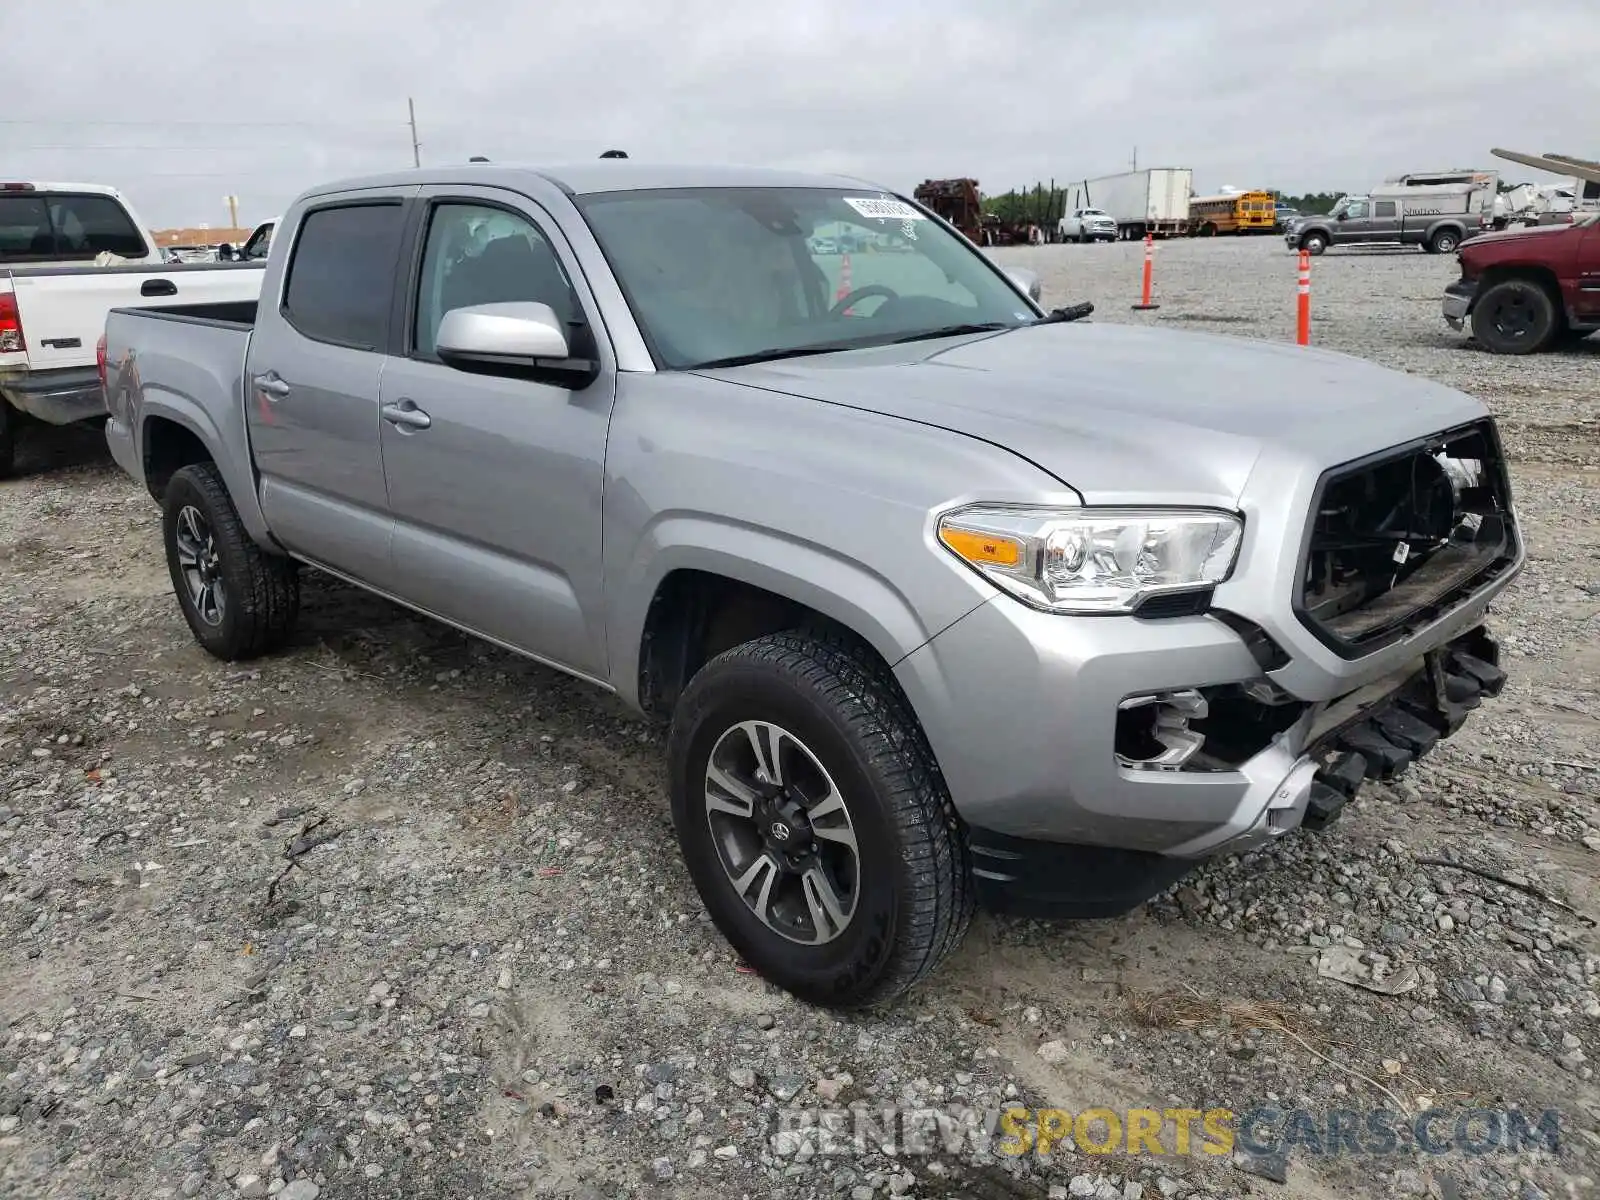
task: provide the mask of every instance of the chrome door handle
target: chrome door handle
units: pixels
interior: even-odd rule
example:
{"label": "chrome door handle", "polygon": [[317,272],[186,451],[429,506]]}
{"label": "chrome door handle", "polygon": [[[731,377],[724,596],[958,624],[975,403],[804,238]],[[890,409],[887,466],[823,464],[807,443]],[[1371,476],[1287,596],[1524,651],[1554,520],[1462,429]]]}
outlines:
{"label": "chrome door handle", "polygon": [[428,429],[431,425],[431,417],[425,412],[419,409],[410,400],[399,403],[384,404],[381,408],[381,414],[385,420],[398,427],[413,429]]}
{"label": "chrome door handle", "polygon": [[253,377],[252,382],[255,388],[273,398],[282,398],[288,396],[291,390],[290,385],[279,377],[275,372],[269,372],[265,374]]}

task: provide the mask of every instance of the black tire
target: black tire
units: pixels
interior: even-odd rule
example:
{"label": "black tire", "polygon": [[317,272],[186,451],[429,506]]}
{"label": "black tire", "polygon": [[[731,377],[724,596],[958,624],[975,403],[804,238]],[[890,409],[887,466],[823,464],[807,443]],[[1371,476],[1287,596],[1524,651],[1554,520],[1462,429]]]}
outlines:
{"label": "black tire", "polygon": [[1545,349],[1559,332],[1561,322],[1559,311],[1549,292],[1537,282],[1523,279],[1506,279],[1491,285],[1475,300],[1471,318],[1474,339],[1486,349],[1496,354],[1530,354]]}
{"label": "black tire", "polygon": [[[736,646],[707,663],[688,684],[674,712],[668,750],[674,824],[689,873],[717,928],[745,961],[766,979],[806,1002],[845,1010],[893,1000],[929,973],[961,942],[975,907],[966,837],[925,736],[888,670],[870,650],[842,636],[794,631],[769,635]],[[832,779],[845,804],[856,841],[859,870],[849,919],[832,940],[812,945],[789,939],[764,922],[736,890],[708,814],[706,772],[715,746],[745,721],[770,722],[791,734]]]}
{"label": "black tire", "polygon": [[[209,462],[182,467],[169,481],[163,499],[163,535],[171,579],[181,610],[197,641],[210,654],[227,662],[256,658],[283,646],[292,631],[299,609],[299,572],[294,561],[264,552],[247,534],[216,467]],[[210,615],[203,614],[192,591],[179,548],[179,528],[187,510],[192,510],[203,520],[212,550],[208,572],[220,586],[221,604],[209,606]]]}
{"label": "black tire", "polygon": [[1427,244],[1426,248],[1430,253],[1443,254],[1453,253],[1460,245],[1462,239],[1460,233],[1453,229],[1441,229],[1434,234]]}
{"label": "black tire", "polygon": [[1327,249],[1328,243],[1327,236],[1320,232],[1312,232],[1303,236],[1300,240],[1300,248],[1305,250],[1314,256],[1319,256]]}
{"label": "black tire", "polygon": [[7,400],[0,396],[0,479],[8,478],[13,470],[17,437],[18,415]]}

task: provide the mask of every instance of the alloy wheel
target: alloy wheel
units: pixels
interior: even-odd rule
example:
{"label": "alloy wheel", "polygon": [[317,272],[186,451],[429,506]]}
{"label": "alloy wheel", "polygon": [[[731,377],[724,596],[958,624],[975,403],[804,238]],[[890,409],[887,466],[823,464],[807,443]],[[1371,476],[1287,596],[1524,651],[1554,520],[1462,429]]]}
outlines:
{"label": "alloy wheel", "polygon": [[860,861],[855,829],[845,799],[816,754],[793,733],[772,722],[751,719],[728,728],[715,742],[708,760],[704,790],[706,817],[720,862],[737,896],[768,928],[789,940],[809,946],[832,942],[850,925],[860,893]]}

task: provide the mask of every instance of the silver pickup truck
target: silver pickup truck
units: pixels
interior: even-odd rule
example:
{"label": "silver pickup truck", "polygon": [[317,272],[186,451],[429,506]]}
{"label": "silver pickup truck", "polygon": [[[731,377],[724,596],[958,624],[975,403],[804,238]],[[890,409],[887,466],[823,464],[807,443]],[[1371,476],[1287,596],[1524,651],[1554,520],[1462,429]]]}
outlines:
{"label": "silver pickup truck", "polygon": [[844,1007],[886,1001],[929,972],[962,938],[975,904],[1048,916],[1113,916],[1160,893],[1205,858],[1329,824],[1368,779],[1393,779],[1504,684],[1485,613],[1525,558],[1495,423],[1468,395],[1348,357],[1299,347],[1089,322],[1042,309],[1026,288],[914,200],[850,178],[604,160],[552,170],[469,164],[331,184],[297,198],[272,244],[259,304],[113,311],[107,325],[108,440],[118,462],[159,501],[176,600],[200,645],[226,661],[264,654],[291,638],[304,563],[608,689],[638,711],[668,719],[671,808],[688,872],[721,932],[762,975],[808,1001]]}

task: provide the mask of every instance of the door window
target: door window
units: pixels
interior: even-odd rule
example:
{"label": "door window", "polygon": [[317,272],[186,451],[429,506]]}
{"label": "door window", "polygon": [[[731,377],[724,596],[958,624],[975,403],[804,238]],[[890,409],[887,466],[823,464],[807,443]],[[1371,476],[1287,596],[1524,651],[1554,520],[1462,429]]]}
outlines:
{"label": "door window", "polygon": [[1397,209],[1396,202],[1392,201],[1381,201],[1375,203],[1374,216],[1381,218],[1391,218],[1396,216]]}
{"label": "door window", "polygon": [[269,255],[272,236],[274,228],[273,223],[266,223],[255,232],[246,243],[241,253],[241,257],[245,260],[265,259]]}
{"label": "door window", "polygon": [[1369,217],[1369,206],[1366,200],[1351,202],[1346,211],[1347,219],[1363,219]]}
{"label": "door window", "polygon": [[314,340],[374,351],[384,347],[405,213],[399,202],[373,202],[312,210],[303,219],[295,244],[284,295],[283,315],[298,332]]}
{"label": "door window", "polygon": [[446,312],[459,308],[489,303],[536,302],[548,305],[563,325],[581,320],[575,293],[553,247],[536,226],[525,217],[496,207],[461,202],[436,204],[430,223],[421,271],[413,337],[414,355],[434,360],[439,326]]}

